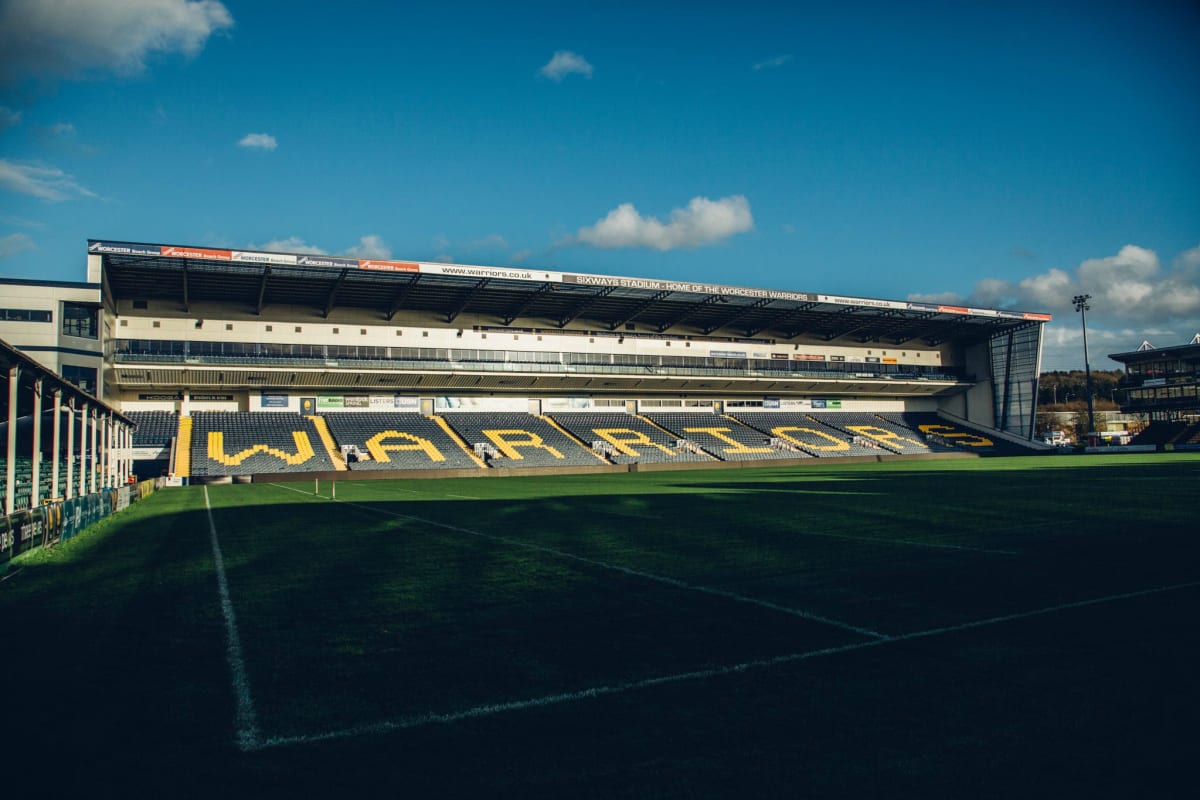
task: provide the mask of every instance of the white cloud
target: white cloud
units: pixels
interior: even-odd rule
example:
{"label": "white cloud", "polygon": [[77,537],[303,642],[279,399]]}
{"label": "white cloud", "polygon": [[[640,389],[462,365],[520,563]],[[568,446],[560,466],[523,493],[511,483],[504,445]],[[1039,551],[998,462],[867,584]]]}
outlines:
{"label": "white cloud", "polygon": [[326,255],[327,251],[319,247],[308,244],[299,237],[294,236],[282,239],[275,239],[259,245],[254,244],[250,245],[250,249],[272,252],[290,253],[314,255]]}
{"label": "white cloud", "polygon": [[1121,248],[1115,255],[1085,260],[1071,270],[1056,268],[1012,282],[993,278],[981,280],[967,298],[950,292],[930,295],[910,295],[911,300],[1052,313],[1056,319],[1045,327],[1044,369],[1082,368],[1082,322],[1072,301],[1076,295],[1090,295],[1087,319],[1089,348],[1093,365],[1109,368],[1117,367],[1105,357],[1110,353],[1132,351],[1147,337],[1160,346],[1183,343],[1200,330],[1200,246],[1184,251],[1165,268],[1155,251],[1131,244]]}
{"label": "white cloud", "polygon": [[238,146],[245,148],[272,151],[277,148],[277,141],[274,136],[266,133],[248,133],[242,139],[238,141]]}
{"label": "white cloud", "polygon": [[72,137],[76,135],[77,131],[73,124],[60,122],[53,125],[48,129],[49,134],[56,137]]}
{"label": "white cloud", "polygon": [[23,115],[22,112],[14,110],[4,106],[0,106],[0,131],[2,131],[20,124]]}
{"label": "white cloud", "polygon": [[753,64],[753,70],[758,71],[766,69],[775,69],[783,66],[790,62],[794,57],[790,54],[785,54],[760,62]]}
{"label": "white cloud", "polygon": [[567,244],[586,244],[603,248],[646,247],[664,251],[684,247],[695,247],[711,244],[733,235],[753,229],[754,223],[749,204],[745,196],[735,195],[714,201],[704,197],[694,197],[685,208],[673,209],[666,224],[655,217],[643,217],[631,203],[621,204],[592,226],[582,228],[568,240]]}
{"label": "white cloud", "polygon": [[233,17],[219,0],[8,0],[0,5],[0,73],[16,78],[51,78],[80,76],[97,73],[135,74],[143,70],[148,56],[157,53],[181,53],[189,57],[198,54],[212,34],[233,27]]}
{"label": "white cloud", "polygon": [[560,82],[570,74],[580,74],[590,79],[593,73],[593,66],[581,56],[573,52],[564,50],[555,52],[550,61],[539,69],[540,74],[556,82]]}
{"label": "white cloud", "polygon": [[366,235],[361,237],[358,244],[347,249],[345,255],[361,259],[386,259],[391,257],[391,250],[379,235]]}
{"label": "white cloud", "polygon": [[0,258],[8,257],[20,252],[28,250],[36,249],[34,242],[26,235],[22,233],[14,233],[0,238]]}
{"label": "white cloud", "polygon": [[0,187],[17,193],[29,195],[50,201],[59,201],[74,197],[95,197],[94,193],[82,186],[70,175],[57,168],[35,164],[21,164],[0,158]]}

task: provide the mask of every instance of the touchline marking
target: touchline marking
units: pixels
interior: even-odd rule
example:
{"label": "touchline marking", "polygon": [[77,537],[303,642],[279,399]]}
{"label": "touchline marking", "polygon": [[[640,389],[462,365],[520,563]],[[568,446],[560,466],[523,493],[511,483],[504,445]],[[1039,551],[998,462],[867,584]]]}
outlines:
{"label": "touchline marking", "polygon": [[960,545],[920,542],[910,540],[892,539],[881,537],[846,536],[837,534],[807,531],[799,531],[798,534],[804,536],[812,536],[854,541],[858,541],[891,544],[940,549],[949,549],[982,553],[987,554],[1016,556],[1021,554],[1016,551],[979,548]]}
{"label": "touchline marking", "polygon": [[481,705],[455,712],[422,714],[383,722],[305,735],[268,737],[250,749],[262,749],[314,743],[412,729],[435,724],[445,724],[508,712],[562,704],[688,681],[701,680],[856,651],[903,641],[920,639],[1106,603],[1170,592],[1200,586],[1200,580],[1054,605],[1038,609],[904,634],[892,637],[748,661],[732,665],[697,670],[521,700]]}
{"label": "touchline marking", "polygon": [[235,616],[229,592],[222,554],[219,544],[208,493],[205,485],[204,496],[222,611],[225,623],[227,643],[226,653],[231,673],[231,679],[236,701],[237,746],[244,751],[255,750],[261,748],[261,740]]}
{"label": "touchline marking", "polygon": [[[534,544],[503,536],[485,533],[424,518],[370,507],[351,502],[334,500],[341,504],[367,511],[416,522],[539,552],[675,587],[758,606],[856,633],[876,640],[888,640],[887,635],[841,621],[731,592],[675,579],[581,556],[554,548]],[[305,495],[309,493],[278,484],[272,484]]]}

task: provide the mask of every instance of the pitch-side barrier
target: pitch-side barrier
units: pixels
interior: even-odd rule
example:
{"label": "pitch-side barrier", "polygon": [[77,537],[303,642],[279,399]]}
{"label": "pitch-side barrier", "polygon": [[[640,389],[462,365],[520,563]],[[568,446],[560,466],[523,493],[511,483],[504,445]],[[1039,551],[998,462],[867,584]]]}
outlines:
{"label": "pitch-side barrier", "polygon": [[47,547],[72,538],[109,515],[125,509],[132,503],[148,496],[158,488],[158,480],[146,480],[138,483],[105,490],[68,500],[48,499],[40,507],[19,510],[11,514],[0,516],[0,564],[6,564],[21,553],[41,547]]}

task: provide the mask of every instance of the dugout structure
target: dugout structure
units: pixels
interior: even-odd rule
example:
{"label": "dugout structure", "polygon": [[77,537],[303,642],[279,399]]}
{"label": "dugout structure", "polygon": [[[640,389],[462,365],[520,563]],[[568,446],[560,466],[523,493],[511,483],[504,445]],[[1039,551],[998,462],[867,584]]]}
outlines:
{"label": "dugout structure", "polygon": [[934,411],[1031,441],[1045,314],[864,298],[810,292],[521,268],[366,259],[93,240],[88,243],[88,277],[102,286],[105,394],[127,411],[286,411],[304,414],[360,410],[533,412],[556,410],[711,410]]}

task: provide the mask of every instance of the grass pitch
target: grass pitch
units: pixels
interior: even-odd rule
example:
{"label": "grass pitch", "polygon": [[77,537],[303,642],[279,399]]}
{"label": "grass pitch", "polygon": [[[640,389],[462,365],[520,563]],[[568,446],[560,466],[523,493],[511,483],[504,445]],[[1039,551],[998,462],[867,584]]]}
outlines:
{"label": "grass pitch", "polygon": [[239,485],[164,491],[53,551],[32,555],[0,588],[8,775],[55,796],[148,790],[172,795],[297,796],[331,792],[428,796],[705,796],[1117,794],[1173,792],[1192,769],[1200,712],[1194,669],[1200,646],[1200,543],[1195,516],[1200,457],[1154,455],[999,459],[528,478],[341,482],[332,501],[330,484]]}

